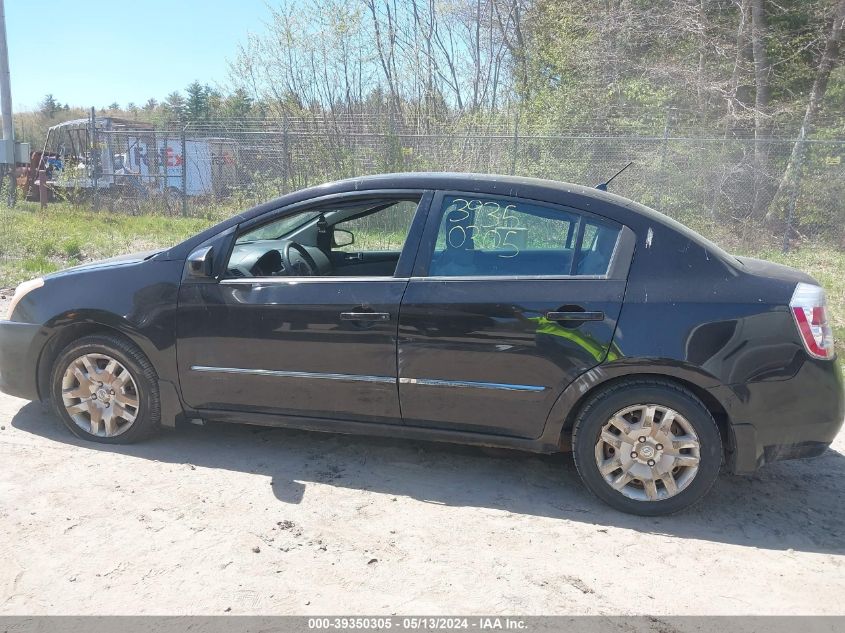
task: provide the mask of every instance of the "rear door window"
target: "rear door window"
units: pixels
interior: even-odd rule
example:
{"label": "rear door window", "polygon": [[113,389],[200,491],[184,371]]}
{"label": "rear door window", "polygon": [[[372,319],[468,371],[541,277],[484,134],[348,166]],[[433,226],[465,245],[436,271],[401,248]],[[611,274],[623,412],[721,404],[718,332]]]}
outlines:
{"label": "rear door window", "polygon": [[606,275],[609,268],[620,230],[618,226],[572,210],[546,206],[518,199],[453,195],[445,195],[439,210],[439,226],[429,269],[429,276],[451,277],[470,276],[535,276]]}

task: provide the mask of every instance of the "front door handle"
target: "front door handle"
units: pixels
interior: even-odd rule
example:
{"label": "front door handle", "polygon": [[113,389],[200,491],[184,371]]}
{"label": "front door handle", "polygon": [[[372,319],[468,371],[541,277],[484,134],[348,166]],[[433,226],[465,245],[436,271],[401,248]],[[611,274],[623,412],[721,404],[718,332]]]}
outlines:
{"label": "front door handle", "polygon": [[370,322],[381,321],[390,321],[390,314],[382,312],[342,312],[340,315],[341,320],[348,321]]}
{"label": "front door handle", "polygon": [[552,311],[546,313],[546,319],[553,321],[601,321],[605,319],[605,314],[600,311]]}

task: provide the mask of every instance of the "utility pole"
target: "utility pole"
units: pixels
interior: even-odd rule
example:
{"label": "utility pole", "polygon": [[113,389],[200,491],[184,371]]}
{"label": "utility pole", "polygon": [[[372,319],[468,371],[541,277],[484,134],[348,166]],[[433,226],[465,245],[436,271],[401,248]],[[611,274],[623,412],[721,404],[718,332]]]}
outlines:
{"label": "utility pole", "polygon": [[14,128],[13,123],[8,49],[6,36],[5,13],[4,0],[0,0],[0,112],[2,116],[3,146],[3,155],[0,160],[8,171],[9,181],[9,206],[14,206],[16,189],[15,170],[16,153],[14,139]]}

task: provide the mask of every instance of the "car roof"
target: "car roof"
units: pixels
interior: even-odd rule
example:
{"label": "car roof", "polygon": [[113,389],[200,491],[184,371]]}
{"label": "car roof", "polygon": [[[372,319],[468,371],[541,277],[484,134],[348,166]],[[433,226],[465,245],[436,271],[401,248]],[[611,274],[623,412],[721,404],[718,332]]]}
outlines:
{"label": "car roof", "polygon": [[320,197],[356,191],[397,189],[457,191],[531,199],[573,207],[578,210],[595,213],[636,229],[657,224],[679,234],[719,255],[731,257],[716,245],[682,224],[657,211],[622,196],[578,184],[545,179],[509,175],[451,172],[400,172],[355,177],[326,183],[292,192],[249,209],[199,234],[198,240],[190,239],[173,248],[171,252],[184,245],[195,246],[212,235],[233,225],[249,220],[274,209]]}
{"label": "car roof", "polygon": [[[655,210],[613,193],[574,183],[545,179],[510,175],[452,172],[398,172],[349,178],[303,189],[296,193],[328,194],[343,191],[404,188],[467,191],[531,198],[564,204],[571,203],[579,199],[588,206],[596,206],[596,203],[625,208],[656,222],[664,223],[669,218]],[[282,196],[273,202],[282,202],[286,196]]]}
{"label": "car roof", "polygon": [[[240,214],[241,220],[250,219],[275,208],[317,197],[354,191],[389,189],[418,189],[449,190],[532,199],[574,207],[581,210],[592,211],[625,223],[631,213],[648,221],[670,225],[673,229],[686,228],[654,210],[623,197],[591,187],[562,181],[509,175],[453,172],[398,172],[355,177],[326,183],[298,190],[257,206]],[[624,209],[620,217],[616,217],[620,209]]]}
{"label": "car roof", "polygon": [[306,189],[305,191],[318,191],[322,189],[376,189],[397,188],[454,190],[504,194],[505,192],[514,197],[525,197],[525,190],[536,192],[545,190],[556,197],[561,194],[578,197],[603,200],[616,204],[627,199],[592,188],[572,183],[536,178],[509,175],[453,172],[398,172],[349,178]]}

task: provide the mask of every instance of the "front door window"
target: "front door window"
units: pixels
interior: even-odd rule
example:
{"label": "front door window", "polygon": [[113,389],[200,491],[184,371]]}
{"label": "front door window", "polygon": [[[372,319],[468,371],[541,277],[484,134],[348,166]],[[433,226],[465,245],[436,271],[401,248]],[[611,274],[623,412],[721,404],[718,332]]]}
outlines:
{"label": "front door window", "polygon": [[419,197],[407,199],[369,199],[310,209],[272,220],[257,227],[251,227],[238,236],[227,266],[227,277],[310,276],[343,276],[388,277],[393,275],[419,203]]}

